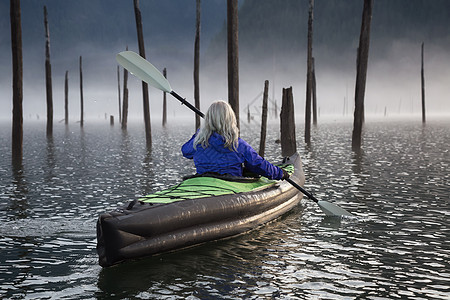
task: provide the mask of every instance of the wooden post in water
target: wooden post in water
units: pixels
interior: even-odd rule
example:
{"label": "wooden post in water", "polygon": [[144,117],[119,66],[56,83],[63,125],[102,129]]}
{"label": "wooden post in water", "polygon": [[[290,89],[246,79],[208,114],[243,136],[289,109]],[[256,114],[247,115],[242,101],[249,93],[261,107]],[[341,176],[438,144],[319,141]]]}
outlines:
{"label": "wooden post in water", "polygon": [[425,103],[425,88],[424,69],[424,43],[422,43],[421,50],[421,83],[422,101],[422,123],[424,123],[426,122]]}
{"label": "wooden post in water", "polygon": [[[142,82],[143,102],[144,121],[145,125],[146,141],[147,148],[151,148],[152,143],[150,115],[149,100],[148,84],[146,82]],[[143,34],[142,22],[141,13],[139,7],[139,0],[134,0],[134,7],[136,23],[139,49],[139,54],[144,58],[146,58],[145,53],[145,47],[144,43]]]}
{"label": "wooden post in water", "polygon": [[13,103],[12,120],[13,118],[12,127],[12,159],[13,163],[21,164],[23,156],[23,68],[22,45],[21,16],[20,0],[10,0],[10,13],[11,35],[12,65],[12,97]]}
{"label": "wooden post in water", "polygon": [[[128,76],[128,72],[125,68],[123,71],[124,80],[123,81],[123,100],[122,119],[121,128],[124,130],[128,129],[127,128],[128,108],[128,90],[127,86]],[[127,52],[128,50],[128,45],[126,48]]]}
{"label": "wooden post in water", "polygon": [[314,0],[309,0],[309,8],[308,27],[308,31],[307,38],[308,42],[307,59],[307,72],[306,95],[305,119],[305,131],[304,135],[305,143],[309,144],[311,140],[310,134],[311,120],[311,107],[312,73],[312,46],[313,14]]}
{"label": "wooden post in water", "polygon": [[228,59],[228,100],[235,113],[237,122],[238,128],[240,128],[239,107],[239,72],[238,65],[239,67],[238,58],[238,0],[227,0],[227,41],[228,53],[227,57]]}
{"label": "wooden post in water", "polygon": [[46,6],[44,6],[44,22],[46,42],[45,45],[45,57],[46,55],[45,63],[45,67],[46,89],[47,111],[47,125],[46,132],[47,136],[51,136],[53,131],[53,111],[52,88],[52,78],[51,74],[50,51],[50,40],[49,31],[48,18]]}
{"label": "wooden post in water", "polygon": [[280,118],[281,142],[281,149],[283,157],[293,155],[297,150],[296,146],[295,129],[295,124],[294,105],[293,98],[292,87],[284,89],[283,90],[282,105],[281,109]]}
{"label": "wooden post in water", "polygon": [[[163,110],[162,125],[165,126],[166,126],[167,120],[167,101],[166,92],[163,92]],[[166,79],[167,77],[167,71],[165,67],[163,70],[163,75]]]}
{"label": "wooden post in water", "polygon": [[[194,79],[194,91],[195,107],[200,110],[200,97],[199,76],[200,54],[200,32],[201,2],[200,0],[196,0],[196,30],[194,46],[194,75],[193,73]],[[200,116],[197,114],[195,114],[195,126],[196,130],[200,128]]]}
{"label": "wooden post in water", "polygon": [[120,80],[120,70],[118,65],[117,67],[117,71],[118,87],[118,93],[119,109],[119,123],[123,122],[122,121],[121,110],[121,97]]}
{"label": "wooden post in water", "polygon": [[318,119],[317,110],[317,100],[316,85],[315,66],[315,61],[313,56],[312,61],[312,83],[311,81],[312,87],[311,85],[312,91],[312,99],[313,117],[313,125],[317,125],[317,117]]}
{"label": "wooden post in water", "polygon": [[371,20],[372,16],[373,0],[365,0],[363,9],[361,30],[357,58],[357,72],[355,92],[355,102],[354,121],[352,139],[352,151],[359,151],[362,143],[362,128],[364,120],[364,100],[366,81],[368,62]]}
{"label": "wooden post in water", "polygon": [[80,82],[80,108],[81,112],[80,119],[80,127],[83,127],[84,125],[84,109],[83,90],[83,85],[82,66],[82,56],[80,56],[79,60],[79,64]]}
{"label": "wooden post in water", "polygon": [[268,101],[268,97],[269,81],[265,79],[263,98],[262,108],[261,129],[260,139],[259,154],[262,157],[264,157],[265,151],[266,138],[267,126],[267,119]]}
{"label": "wooden post in water", "polygon": [[64,94],[65,96],[64,104],[65,114],[65,125],[68,125],[69,116],[68,113],[68,71],[66,71],[65,76]]}

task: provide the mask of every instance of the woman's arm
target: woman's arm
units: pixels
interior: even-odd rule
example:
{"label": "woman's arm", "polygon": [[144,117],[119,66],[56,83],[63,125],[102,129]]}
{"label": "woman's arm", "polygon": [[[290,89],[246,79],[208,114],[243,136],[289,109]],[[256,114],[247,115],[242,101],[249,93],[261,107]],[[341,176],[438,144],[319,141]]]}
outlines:
{"label": "woman's arm", "polygon": [[193,159],[193,156],[195,152],[195,149],[193,148],[193,144],[196,134],[194,134],[189,141],[184,144],[181,149],[183,156],[189,159]]}
{"label": "woman's arm", "polygon": [[269,162],[260,156],[258,154],[248,143],[241,139],[239,139],[239,147],[243,147],[239,150],[243,152],[245,163],[244,161],[245,166],[248,170],[252,172],[266,177],[272,179],[279,180],[283,178],[283,173],[282,169],[278,167],[273,165]]}

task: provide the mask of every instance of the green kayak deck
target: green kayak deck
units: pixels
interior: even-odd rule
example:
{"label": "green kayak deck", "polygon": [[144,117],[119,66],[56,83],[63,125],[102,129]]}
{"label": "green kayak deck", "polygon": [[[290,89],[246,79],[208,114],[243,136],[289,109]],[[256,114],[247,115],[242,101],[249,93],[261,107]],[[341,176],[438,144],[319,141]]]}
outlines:
{"label": "green kayak deck", "polygon": [[[272,186],[276,184],[277,180],[270,180],[264,177],[256,178],[244,178],[241,180],[231,181],[215,177],[201,176],[189,178],[176,185],[164,190],[140,198],[137,200],[147,203],[169,203],[191,199],[241,193],[261,190]],[[294,173],[294,169],[293,165],[284,165],[279,167],[281,167],[290,173]]]}

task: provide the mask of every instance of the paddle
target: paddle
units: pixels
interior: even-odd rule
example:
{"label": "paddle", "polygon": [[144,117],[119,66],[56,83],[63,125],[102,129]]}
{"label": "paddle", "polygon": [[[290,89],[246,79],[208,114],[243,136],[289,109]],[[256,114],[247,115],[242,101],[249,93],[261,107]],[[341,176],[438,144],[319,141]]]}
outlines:
{"label": "paddle", "polygon": [[287,181],[299,190],[304,194],[310,199],[317,203],[324,213],[328,216],[352,216],[352,214],[336,205],[326,201],[321,201],[314,197],[312,194],[305,190],[300,186],[292,180],[289,177],[285,180]]}
{"label": "paddle", "polygon": [[[183,98],[173,91],[167,79],[149,62],[136,53],[131,51],[124,51],[117,54],[116,58],[119,64],[121,65],[131,73],[150,85],[162,91],[170,93],[173,96],[203,118],[205,117],[203,113],[193,106]],[[350,213],[336,205],[325,201],[318,201],[312,194],[305,190],[292,180],[289,178],[286,180],[309,198],[317,203],[324,213],[328,216],[351,216]]]}
{"label": "paddle", "polygon": [[117,54],[116,58],[117,62],[121,65],[131,73],[143,81],[156,88],[164,92],[168,92],[169,93],[176,98],[183,104],[187,106],[196,113],[204,119],[204,114],[195,107],[188,102],[174,91],[172,89],[167,79],[149,62],[138,54],[132,51],[124,51]]}

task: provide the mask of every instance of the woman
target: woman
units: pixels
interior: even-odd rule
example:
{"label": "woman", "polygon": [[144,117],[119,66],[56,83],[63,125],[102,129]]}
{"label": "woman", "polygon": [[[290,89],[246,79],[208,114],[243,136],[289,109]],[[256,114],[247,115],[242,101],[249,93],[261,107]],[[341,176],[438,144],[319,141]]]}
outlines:
{"label": "woman", "polygon": [[273,165],[257,154],[257,153],[249,144],[239,137],[235,114],[231,107],[227,102],[219,100],[212,103],[207,112],[205,118],[205,122],[198,132],[192,136],[190,140],[182,146],[182,152],[184,157],[195,160],[194,161],[198,175],[208,172],[222,174],[228,174],[234,176],[242,176],[243,168],[243,163],[248,171],[264,176],[270,179],[283,180],[289,177],[288,173],[284,170],[278,167]]}

